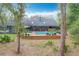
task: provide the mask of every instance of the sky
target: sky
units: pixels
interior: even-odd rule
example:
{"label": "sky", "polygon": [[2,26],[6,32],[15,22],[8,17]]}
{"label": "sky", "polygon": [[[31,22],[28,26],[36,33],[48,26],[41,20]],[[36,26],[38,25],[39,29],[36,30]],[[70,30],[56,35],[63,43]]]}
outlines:
{"label": "sky", "polygon": [[[59,8],[57,3],[27,3],[26,5],[25,14],[29,17],[37,15],[47,16],[52,15],[53,18],[56,19],[57,19],[57,14],[60,12],[58,8]],[[18,4],[13,4],[14,7],[18,7],[16,5]]]}
{"label": "sky", "polygon": [[60,12],[58,8],[59,8],[57,3],[30,3],[26,4],[27,6],[26,5],[26,10],[25,14],[29,17],[37,15],[48,16],[48,15],[52,15],[54,19],[57,19],[57,14]]}
{"label": "sky", "polygon": [[42,12],[50,12],[58,10],[58,4],[54,3],[29,3],[29,5],[28,3],[26,7],[27,11],[27,12],[31,13]]}

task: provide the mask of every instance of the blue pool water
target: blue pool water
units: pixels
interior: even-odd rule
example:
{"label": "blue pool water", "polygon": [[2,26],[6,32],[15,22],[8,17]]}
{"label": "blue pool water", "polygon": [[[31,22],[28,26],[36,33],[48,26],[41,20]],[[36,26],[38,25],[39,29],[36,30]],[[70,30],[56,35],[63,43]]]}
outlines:
{"label": "blue pool water", "polygon": [[49,32],[45,31],[47,32],[43,31],[37,31],[34,33],[39,35],[43,34],[41,35],[51,34],[55,34],[57,32]]}

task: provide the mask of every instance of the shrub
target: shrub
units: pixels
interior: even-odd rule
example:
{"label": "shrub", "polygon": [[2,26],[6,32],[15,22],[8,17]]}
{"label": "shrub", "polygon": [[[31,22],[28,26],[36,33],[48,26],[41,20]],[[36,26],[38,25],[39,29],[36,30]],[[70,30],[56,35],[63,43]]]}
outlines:
{"label": "shrub", "polygon": [[0,37],[0,42],[10,42],[11,40],[11,38],[9,36],[5,35],[1,36]]}
{"label": "shrub", "polygon": [[54,52],[58,52],[59,51],[59,47],[58,46],[54,46],[53,49]]}
{"label": "shrub", "polygon": [[74,47],[75,49],[79,44],[79,42],[75,40],[72,42]]}
{"label": "shrub", "polygon": [[64,50],[66,54],[69,50],[69,45],[66,45],[65,43]]}
{"label": "shrub", "polygon": [[54,41],[50,40],[49,40],[44,44],[47,45],[54,45]]}
{"label": "shrub", "polygon": [[0,36],[0,43],[2,40],[2,38],[1,40],[2,36]]}

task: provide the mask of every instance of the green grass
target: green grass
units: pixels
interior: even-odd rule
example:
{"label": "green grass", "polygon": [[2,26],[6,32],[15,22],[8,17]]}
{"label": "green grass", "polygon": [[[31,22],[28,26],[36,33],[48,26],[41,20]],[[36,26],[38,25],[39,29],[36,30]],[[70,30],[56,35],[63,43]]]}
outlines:
{"label": "green grass", "polygon": [[15,39],[16,38],[16,34],[0,34],[0,36],[6,35],[10,37],[12,38],[10,39]]}

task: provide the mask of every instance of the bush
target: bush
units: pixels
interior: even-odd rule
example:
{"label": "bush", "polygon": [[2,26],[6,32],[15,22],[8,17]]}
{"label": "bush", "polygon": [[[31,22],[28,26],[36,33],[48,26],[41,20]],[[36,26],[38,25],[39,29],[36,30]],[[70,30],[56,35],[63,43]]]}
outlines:
{"label": "bush", "polygon": [[75,40],[72,42],[74,47],[75,49],[79,44],[79,42]]}
{"label": "bush", "polygon": [[2,40],[2,38],[1,40],[2,36],[0,36],[0,43]]}
{"label": "bush", "polygon": [[58,46],[54,46],[53,49],[54,52],[58,52],[59,51],[59,47]]}
{"label": "bush", "polygon": [[11,38],[9,36],[5,35],[1,36],[0,37],[0,42],[3,42],[1,43],[6,42],[10,42],[11,40]]}
{"label": "bush", "polygon": [[50,40],[49,40],[44,44],[47,45],[54,45],[54,41]]}
{"label": "bush", "polygon": [[79,47],[79,36],[78,38],[79,34],[76,34],[71,36],[73,46],[75,49],[78,45]]}
{"label": "bush", "polygon": [[65,43],[64,50],[66,54],[69,50],[68,47],[69,49],[69,45],[66,45]]}

